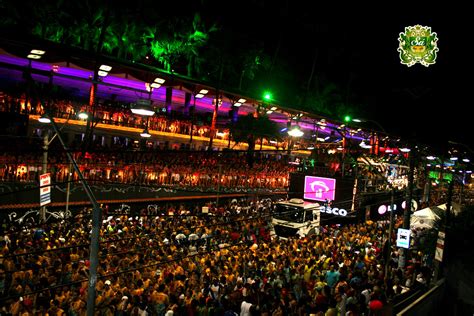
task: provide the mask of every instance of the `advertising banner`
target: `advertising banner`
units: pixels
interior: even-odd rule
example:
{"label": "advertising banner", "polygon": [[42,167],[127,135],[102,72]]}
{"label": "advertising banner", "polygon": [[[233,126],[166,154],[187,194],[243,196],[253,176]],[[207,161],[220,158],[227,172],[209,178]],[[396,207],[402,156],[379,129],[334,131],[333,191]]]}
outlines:
{"label": "advertising banner", "polygon": [[410,231],[409,229],[405,229],[399,228],[397,234],[397,247],[406,248],[404,249],[409,249],[410,243]]}
{"label": "advertising banner", "polygon": [[321,201],[331,201],[335,200],[336,184],[336,179],[312,176],[305,176],[304,189],[304,199],[310,200]]}
{"label": "advertising banner", "polygon": [[40,175],[40,206],[43,206],[48,204],[51,203],[51,190],[50,183],[51,185],[50,173],[47,173]]}
{"label": "advertising banner", "polygon": [[444,245],[445,233],[440,231],[438,235],[438,238],[435,251],[435,260],[442,262],[443,255],[444,249]]}

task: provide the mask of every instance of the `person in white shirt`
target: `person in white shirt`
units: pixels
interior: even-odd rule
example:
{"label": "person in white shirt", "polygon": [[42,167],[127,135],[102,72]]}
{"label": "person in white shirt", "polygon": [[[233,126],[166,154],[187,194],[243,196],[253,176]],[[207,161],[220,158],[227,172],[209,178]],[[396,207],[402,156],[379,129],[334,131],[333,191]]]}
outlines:
{"label": "person in white shirt", "polygon": [[253,306],[252,304],[245,301],[243,301],[241,305],[240,314],[240,316],[251,316],[251,307]]}

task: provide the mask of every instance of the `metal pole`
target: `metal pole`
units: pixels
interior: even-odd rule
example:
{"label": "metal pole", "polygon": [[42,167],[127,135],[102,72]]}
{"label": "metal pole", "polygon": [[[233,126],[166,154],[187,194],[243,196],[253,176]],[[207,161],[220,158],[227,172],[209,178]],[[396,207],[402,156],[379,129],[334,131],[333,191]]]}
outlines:
{"label": "metal pole", "polygon": [[449,184],[448,188],[446,208],[445,221],[445,226],[444,233],[445,231],[444,245],[444,249],[442,266],[447,268],[448,264],[449,256],[449,251],[447,245],[450,245],[450,232],[453,230],[451,218],[451,213],[453,193],[455,177],[453,173],[453,177]]}
{"label": "metal pole", "polygon": [[390,215],[389,232],[387,241],[387,245],[388,251],[386,260],[385,265],[385,277],[387,280],[390,259],[391,253],[391,241],[393,232],[394,220],[394,214],[395,210],[394,207],[395,191],[393,187],[392,188],[391,192],[390,211]]}
{"label": "metal pole", "polygon": [[414,148],[410,154],[409,165],[408,184],[407,188],[406,207],[404,213],[404,217],[403,226],[405,229],[409,229],[410,225],[410,219],[412,208],[413,191],[414,181],[414,176],[415,154],[415,150]]}
{"label": "metal pole", "polygon": [[[354,186],[353,185],[352,199],[351,208],[351,212],[355,212],[356,197],[357,193],[358,181],[357,177],[355,177]],[[356,167],[357,169],[357,166]]]}
{"label": "metal pole", "polygon": [[444,172],[445,159],[444,161],[445,157],[443,156],[441,156],[440,159],[441,159],[441,163],[440,178],[438,190],[437,199],[436,203],[441,200],[442,195],[442,191],[444,182],[444,175],[443,170]]}
{"label": "metal pole", "polygon": [[292,136],[288,136],[288,141],[287,152],[288,160],[289,160],[291,153],[292,140],[293,138]]}
{"label": "metal pole", "polygon": [[449,234],[448,230],[450,230],[451,221],[450,214],[453,194],[454,182],[454,176],[448,186],[447,200],[446,207],[444,226],[439,231],[444,231],[445,235],[444,239],[443,250],[442,261],[435,260],[434,265],[435,265],[434,276],[434,283],[439,279],[439,274],[443,271],[443,267],[447,267],[448,253],[446,252],[448,243],[447,240]]}
{"label": "metal pole", "polygon": [[220,58],[219,63],[219,78],[217,83],[216,92],[216,101],[214,109],[213,114],[211,125],[209,141],[209,146],[208,151],[212,151],[213,146],[213,142],[215,135],[216,131],[216,127],[218,115],[219,106],[220,92],[219,90],[221,81],[222,81],[223,71],[224,67],[223,66],[223,60],[224,59]]}
{"label": "metal pole", "polygon": [[209,142],[209,146],[208,150],[211,151],[212,151],[214,136],[215,138],[217,120],[219,105],[219,90],[217,87],[216,92],[216,98],[215,105],[212,118],[210,132]]}
{"label": "metal pole", "polygon": [[73,171],[71,170],[72,168],[72,164],[70,164],[68,170],[67,186],[66,195],[66,199],[65,212],[67,213],[69,209],[69,205],[70,191],[71,179]]}
{"label": "metal pole", "polygon": [[[49,138],[48,133],[45,133],[43,140],[43,153],[42,168],[42,172],[43,174],[47,173],[48,150],[49,146]],[[40,209],[40,222],[44,223],[46,220],[46,206],[42,206]]]}
{"label": "metal pole", "polygon": [[452,179],[449,183],[447,197],[445,223],[445,231],[447,234],[447,230],[450,228],[451,222],[451,212],[452,202],[453,192],[454,186],[455,176],[453,173],[453,177]]}
{"label": "metal pole", "polygon": [[217,195],[216,204],[216,208],[218,207],[219,203],[220,186],[221,182],[221,170],[222,166],[223,165],[219,164],[218,178]]}
{"label": "metal pole", "polygon": [[[412,209],[413,190],[414,182],[414,171],[415,159],[416,149],[415,148],[410,152],[409,167],[408,182],[407,191],[407,195],[405,204],[406,204],[404,212],[403,223],[403,229],[410,229],[410,220]],[[408,257],[408,249],[400,248],[399,265],[400,268],[404,268],[406,264],[406,261]]]}
{"label": "metal pole", "polygon": [[190,148],[193,140],[193,133],[194,123],[196,107],[196,96],[197,95],[193,94],[193,104],[191,116],[191,122],[190,135],[190,139],[189,144],[190,142]]}
{"label": "metal pole", "polygon": [[91,246],[90,251],[90,270],[88,286],[87,309],[87,316],[94,316],[97,276],[99,242],[99,236],[101,220],[101,210],[93,193],[83,176],[76,162],[72,156],[62,138],[55,122],[53,118],[50,119],[55,132],[62,145],[65,150],[68,157],[78,175],[79,178],[89,199],[93,206],[92,221]]}
{"label": "metal pole", "polygon": [[343,131],[342,146],[342,166],[341,175],[343,179],[345,176],[345,160],[346,142],[346,130],[345,127]]}
{"label": "metal pole", "polygon": [[94,68],[94,75],[92,84],[90,89],[89,96],[89,100],[87,113],[88,115],[86,123],[86,129],[84,137],[83,145],[83,149],[84,153],[89,147],[93,137],[93,117],[95,109],[95,100],[98,84],[97,85],[98,77],[97,64]]}

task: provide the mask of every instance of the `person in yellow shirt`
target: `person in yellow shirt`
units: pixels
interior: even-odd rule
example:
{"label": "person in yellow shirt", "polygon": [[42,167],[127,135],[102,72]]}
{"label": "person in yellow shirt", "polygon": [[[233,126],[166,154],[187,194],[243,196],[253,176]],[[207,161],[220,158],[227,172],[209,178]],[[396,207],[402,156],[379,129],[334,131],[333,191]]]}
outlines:
{"label": "person in yellow shirt", "polygon": [[174,268],[175,270],[175,275],[184,276],[185,273],[183,267],[182,268],[179,264],[175,264]]}
{"label": "person in yellow shirt", "polygon": [[157,305],[158,304],[162,304],[167,305],[169,304],[169,298],[168,294],[165,293],[165,286],[164,284],[160,284],[158,288],[158,290],[155,296]]}
{"label": "person in yellow shirt", "polygon": [[323,268],[324,270],[328,270],[330,265],[332,261],[332,258],[331,257],[328,257],[323,259],[324,260],[323,263]]}
{"label": "person in yellow shirt", "polygon": [[306,283],[308,283],[310,280],[310,278],[314,268],[316,262],[315,261],[312,257],[308,264],[307,263],[304,267],[303,278]]}
{"label": "person in yellow shirt", "polygon": [[374,263],[375,258],[372,253],[372,250],[370,249],[369,248],[365,256],[364,257],[364,261],[368,267],[373,261]]}
{"label": "person in yellow shirt", "polygon": [[10,313],[13,315],[19,315],[20,311],[21,311],[22,297],[19,298],[14,302],[10,305]]}
{"label": "person in yellow shirt", "polygon": [[72,303],[71,306],[72,311],[77,315],[84,315],[86,311],[86,303],[78,296],[75,298],[74,298]]}
{"label": "person in yellow shirt", "polygon": [[48,310],[47,314],[51,316],[61,316],[65,315],[65,311],[59,307],[59,304],[57,300],[51,300],[50,307]]}

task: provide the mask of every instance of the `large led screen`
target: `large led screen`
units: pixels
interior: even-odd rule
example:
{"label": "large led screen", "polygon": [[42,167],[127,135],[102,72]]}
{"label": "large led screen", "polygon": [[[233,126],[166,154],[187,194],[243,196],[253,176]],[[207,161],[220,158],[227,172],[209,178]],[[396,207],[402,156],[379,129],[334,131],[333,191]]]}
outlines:
{"label": "large led screen", "polygon": [[304,193],[304,199],[310,200],[323,201],[333,201],[335,198],[336,183],[336,179],[312,176],[305,176]]}

